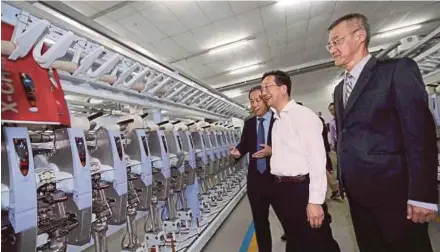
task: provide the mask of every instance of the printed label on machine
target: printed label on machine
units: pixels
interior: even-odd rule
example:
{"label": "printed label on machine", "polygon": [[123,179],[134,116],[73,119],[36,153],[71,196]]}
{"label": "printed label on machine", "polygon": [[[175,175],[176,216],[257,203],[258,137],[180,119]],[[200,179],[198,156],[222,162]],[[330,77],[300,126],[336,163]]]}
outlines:
{"label": "printed label on machine", "polygon": [[[41,67],[34,61],[32,54],[32,50],[25,57],[14,60],[9,60],[8,56],[2,55],[1,61],[2,65],[2,78],[1,94],[2,106],[2,112],[1,119],[4,121],[14,121],[41,122],[47,124],[60,124],[70,126],[70,119],[67,106],[57,73],[51,70],[53,76],[49,76],[49,70]],[[8,41],[11,39],[14,27],[3,22],[1,25],[2,30],[1,35],[3,40]],[[53,85],[51,81],[55,81],[58,85]]]}

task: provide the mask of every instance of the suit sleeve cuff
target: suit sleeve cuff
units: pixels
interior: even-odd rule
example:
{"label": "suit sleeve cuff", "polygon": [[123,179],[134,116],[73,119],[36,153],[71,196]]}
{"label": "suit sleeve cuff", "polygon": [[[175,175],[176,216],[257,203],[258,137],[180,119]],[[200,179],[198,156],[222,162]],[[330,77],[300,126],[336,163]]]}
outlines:
{"label": "suit sleeve cuff", "polygon": [[410,204],[410,205],[419,207],[435,211],[437,212],[438,211],[438,207],[437,204],[421,202],[420,201],[408,200],[408,204]]}

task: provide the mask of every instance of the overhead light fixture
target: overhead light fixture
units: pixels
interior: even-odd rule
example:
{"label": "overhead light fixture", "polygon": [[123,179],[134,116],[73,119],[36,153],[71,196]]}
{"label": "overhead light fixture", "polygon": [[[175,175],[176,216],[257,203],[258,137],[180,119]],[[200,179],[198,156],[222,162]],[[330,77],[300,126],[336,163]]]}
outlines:
{"label": "overhead light fixture", "polygon": [[92,98],[91,98],[89,102],[91,104],[99,104],[103,102],[103,100]]}
{"label": "overhead light fixture", "polygon": [[261,63],[256,63],[258,64],[254,64],[241,67],[237,68],[233,70],[229,71],[229,74],[238,74],[251,71],[256,69],[260,67],[261,65]]}
{"label": "overhead light fixture", "polygon": [[417,30],[421,28],[423,26],[421,25],[410,25],[412,26],[408,26],[391,30],[382,32],[376,35],[378,37],[383,38],[392,37],[401,34]]}
{"label": "overhead light fixture", "polygon": [[278,1],[277,1],[276,5],[279,6],[284,7],[292,5],[297,3],[301,1],[297,0],[280,0]]}
{"label": "overhead light fixture", "polygon": [[235,98],[240,96],[241,94],[242,96],[242,91],[233,90],[233,91],[224,92],[224,95],[230,98]]}
{"label": "overhead light fixture", "polygon": [[243,39],[245,40],[241,40],[229,43],[213,48],[208,51],[209,54],[215,54],[226,51],[235,49],[241,47],[245,46],[245,45],[249,44],[250,41],[254,39]]}

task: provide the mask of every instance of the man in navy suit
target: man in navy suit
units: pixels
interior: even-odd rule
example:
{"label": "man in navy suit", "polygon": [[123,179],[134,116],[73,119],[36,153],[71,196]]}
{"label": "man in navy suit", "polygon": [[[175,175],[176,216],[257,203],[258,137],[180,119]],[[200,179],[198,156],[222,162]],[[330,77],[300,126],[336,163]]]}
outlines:
{"label": "man in navy suit", "polygon": [[274,120],[273,114],[263,100],[261,96],[261,86],[255,86],[249,92],[249,100],[255,116],[250,118],[245,121],[240,142],[236,147],[231,149],[231,155],[237,159],[249,153],[251,158],[250,159],[247,180],[247,191],[253,218],[258,246],[260,252],[268,252],[272,251],[272,244],[269,219],[269,207],[273,201],[273,189],[274,179],[270,172],[270,157],[272,153],[271,144],[271,133]]}
{"label": "man in navy suit", "polygon": [[370,29],[366,17],[361,14],[349,14],[335,21],[329,28],[329,41],[327,47],[335,61],[335,65],[345,68],[344,80],[336,87],[334,93],[338,139],[337,144],[340,190],[345,190],[348,198],[356,236],[360,251],[374,252],[389,251],[432,251],[428,231],[428,222],[434,219],[438,206],[438,196],[436,176],[438,162],[437,158],[436,135],[434,122],[428,106],[428,100],[421,74],[416,63],[409,58],[393,59],[381,61],[367,52],[370,38]]}

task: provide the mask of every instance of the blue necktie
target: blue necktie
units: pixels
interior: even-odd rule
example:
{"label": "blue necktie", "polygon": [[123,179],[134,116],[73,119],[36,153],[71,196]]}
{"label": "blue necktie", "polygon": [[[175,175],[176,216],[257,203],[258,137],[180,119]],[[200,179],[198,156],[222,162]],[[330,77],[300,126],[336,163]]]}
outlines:
{"label": "blue necktie", "polygon": [[[260,145],[262,144],[265,144],[265,132],[263,123],[265,119],[263,118],[258,118],[259,122],[259,124],[257,132],[257,151],[259,151],[263,149],[264,148]],[[258,159],[257,160],[257,168],[262,175],[266,169],[266,158],[260,158]]]}

